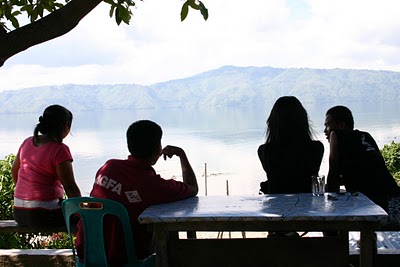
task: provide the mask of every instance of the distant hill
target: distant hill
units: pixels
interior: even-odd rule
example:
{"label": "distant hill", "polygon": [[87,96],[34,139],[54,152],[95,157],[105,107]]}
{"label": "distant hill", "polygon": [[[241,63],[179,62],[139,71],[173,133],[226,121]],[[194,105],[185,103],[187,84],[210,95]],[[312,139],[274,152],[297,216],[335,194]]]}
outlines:
{"label": "distant hill", "polygon": [[400,101],[400,73],[389,71],[355,70],[341,69],[306,69],[259,67],[245,67],[225,66],[218,69],[202,73],[185,79],[173,80],[148,86],[133,84],[101,85],[78,85],[70,84],[59,86],[47,86],[0,92],[0,113],[23,113],[42,112],[44,108],[50,104],[57,103],[65,106],[74,111],[120,109],[147,109],[181,107],[256,106],[271,102],[283,95],[293,95],[304,101],[313,103],[349,101],[365,102]]}

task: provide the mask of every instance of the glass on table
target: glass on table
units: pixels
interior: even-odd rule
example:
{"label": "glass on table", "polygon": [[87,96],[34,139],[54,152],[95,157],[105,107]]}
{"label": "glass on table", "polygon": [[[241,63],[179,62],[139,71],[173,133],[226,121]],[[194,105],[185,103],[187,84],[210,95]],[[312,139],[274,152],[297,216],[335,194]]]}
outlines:
{"label": "glass on table", "polygon": [[315,196],[323,196],[325,192],[325,176],[323,175],[313,175],[312,177],[311,175],[312,191],[312,195]]}

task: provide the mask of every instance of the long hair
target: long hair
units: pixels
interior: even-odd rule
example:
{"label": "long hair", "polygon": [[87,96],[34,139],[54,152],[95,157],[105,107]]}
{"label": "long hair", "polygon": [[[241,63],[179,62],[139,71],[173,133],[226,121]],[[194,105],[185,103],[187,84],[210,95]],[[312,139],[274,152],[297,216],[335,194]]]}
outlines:
{"label": "long hair", "polygon": [[63,139],[63,135],[66,127],[67,126],[71,127],[73,116],[71,112],[63,106],[57,105],[51,105],[44,110],[43,115],[39,117],[39,122],[36,126],[34,130],[34,140],[39,143],[38,133],[45,134],[56,141],[61,143]]}
{"label": "long hair", "polygon": [[267,120],[266,143],[270,143],[278,145],[285,143],[294,141],[299,142],[304,142],[312,140],[312,130],[310,127],[308,114],[299,100],[293,96],[283,96],[276,101]]}

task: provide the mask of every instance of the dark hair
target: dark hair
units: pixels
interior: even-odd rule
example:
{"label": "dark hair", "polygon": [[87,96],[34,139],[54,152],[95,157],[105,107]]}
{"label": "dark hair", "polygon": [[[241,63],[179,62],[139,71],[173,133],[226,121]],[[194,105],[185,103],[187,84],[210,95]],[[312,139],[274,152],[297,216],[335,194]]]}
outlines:
{"label": "dark hair", "polygon": [[312,130],[309,123],[308,115],[305,109],[297,98],[293,96],[283,96],[276,101],[267,120],[266,143],[273,143],[278,145],[290,141],[310,141],[312,138]]}
{"label": "dark hair", "polygon": [[36,126],[34,130],[34,140],[39,143],[38,132],[45,134],[51,138],[52,138],[58,142],[62,142],[65,129],[66,125],[71,127],[73,116],[71,112],[63,106],[57,105],[51,105],[44,110],[43,115],[39,117],[39,122]]}
{"label": "dark hair", "polygon": [[354,127],[354,121],[352,113],[349,108],[339,105],[331,108],[326,112],[326,116],[330,115],[330,116],[335,123],[345,123],[347,129],[348,128],[353,129]]}
{"label": "dark hair", "polygon": [[154,122],[147,120],[139,120],[130,125],[127,131],[127,141],[129,152],[134,156],[140,158],[148,158],[157,153],[161,143],[162,134],[162,130],[160,126]]}

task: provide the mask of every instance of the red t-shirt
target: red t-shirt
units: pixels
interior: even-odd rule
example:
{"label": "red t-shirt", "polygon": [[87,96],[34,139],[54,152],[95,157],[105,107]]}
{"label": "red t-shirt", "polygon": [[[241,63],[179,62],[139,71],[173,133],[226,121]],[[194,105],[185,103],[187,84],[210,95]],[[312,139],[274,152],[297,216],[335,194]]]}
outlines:
{"label": "red t-shirt", "polygon": [[[94,185],[90,195],[93,197],[111,199],[122,203],[127,209],[130,216],[135,243],[137,258],[142,259],[150,255],[151,251],[152,237],[152,233],[147,231],[144,225],[140,225],[138,221],[138,217],[145,209],[151,205],[174,201],[186,198],[191,196],[190,191],[186,184],[172,179],[164,179],[157,175],[151,165],[145,161],[134,157],[130,155],[127,160],[112,159],[106,162],[97,172]],[[105,237],[108,259],[110,264],[118,265],[124,262],[126,258],[122,230],[120,226],[114,227],[116,220],[109,218],[106,221]],[[83,235],[81,225],[78,224],[78,233],[75,245],[78,251],[78,255],[82,258],[83,254]]]}
{"label": "red t-shirt", "polygon": [[33,137],[28,137],[22,144],[19,149],[20,167],[18,171],[18,178],[14,194],[15,197],[22,200],[48,201],[63,198],[64,189],[56,173],[56,166],[61,163],[68,160],[72,161],[73,159],[68,146],[62,143],[54,142],[50,142],[41,146],[36,147],[33,142]]}

